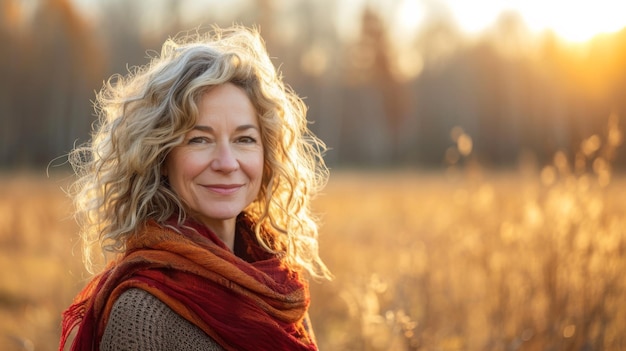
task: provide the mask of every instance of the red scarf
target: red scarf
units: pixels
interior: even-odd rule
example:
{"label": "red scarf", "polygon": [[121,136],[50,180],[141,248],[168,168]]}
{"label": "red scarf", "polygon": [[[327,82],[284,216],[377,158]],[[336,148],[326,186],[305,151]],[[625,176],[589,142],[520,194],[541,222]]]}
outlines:
{"label": "red scarf", "polygon": [[308,287],[298,274],[287,267],[276,257],[268,253],[259,246],[251,231],[252,225],[245,216],[240,216],[237,223],[238,233],[246,249],[241,258],[234,255],[215,234],[195,223],[185,223],[190,228],[180,228],[184,235],[151,221],[136,235],[131,235],[128,240],[126,254],[93,279],[75,298],[72,305],[63,313],[63,327],[59,350],[63,349],[72,330],[78,328],[71,350],[98,350],[113,304],[124,291],[130,288],[140,288],[155,296],[180,315],[201,329],[227,350],[317,350],[314,342],[304,326],[304,320],[309,302]]}

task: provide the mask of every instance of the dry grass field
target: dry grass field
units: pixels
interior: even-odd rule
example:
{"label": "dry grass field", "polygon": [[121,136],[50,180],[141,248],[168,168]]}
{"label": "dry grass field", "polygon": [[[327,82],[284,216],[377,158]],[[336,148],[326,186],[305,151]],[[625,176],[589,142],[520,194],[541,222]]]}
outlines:
{"label": "dry grass field", "polygon": [[[554,167],[541,174],[497,173],[334,172],[324,194],[315,200],[316,209],[322,219],[321,254],[336,276],[333,282],[311,283],[312,299],[311,313],[321,350],[626,350],[626,180],[615,176],[610,180],[590,174],[562,174]],[[82,268],[69,201],[60,188],[67,185],[65,178],[22,175],[3,175],[0,181],[0,350],[56,350],[61,310],[66,307],[87,278]]]}

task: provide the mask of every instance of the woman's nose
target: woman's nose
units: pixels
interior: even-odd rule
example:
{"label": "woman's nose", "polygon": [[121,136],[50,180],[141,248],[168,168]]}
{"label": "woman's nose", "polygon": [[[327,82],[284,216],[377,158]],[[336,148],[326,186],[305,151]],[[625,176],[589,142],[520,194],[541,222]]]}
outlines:
{"label": "woman's nose", "polygon": [[215,153],[211,162],[210,166],[214,171],[225,172],[231,172],[237,170],[239,166],[239,164],[234,151],[230,143],[226,143],[222,144],[219,144],[216,146]]}

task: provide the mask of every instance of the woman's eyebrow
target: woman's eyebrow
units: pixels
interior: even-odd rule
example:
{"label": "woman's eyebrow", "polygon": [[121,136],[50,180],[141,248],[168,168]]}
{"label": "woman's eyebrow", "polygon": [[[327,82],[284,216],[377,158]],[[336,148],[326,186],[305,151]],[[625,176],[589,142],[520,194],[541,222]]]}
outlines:
{"label": "woman's eyebrow", "polygon": [[236,128],[236,131],[242,131],[250,129],[255,129],[253,130],[259,131],[259,129],[256,125],[250,124],[243,124],[245,125],[241,125]]}
{"label": "woman's eyebrow", "polygon": [[211,133],[215,130],[213,128],[209,126],[200,125],[196,125],[192,128],[195,130],[198,130],[204,132]]}
{"label": "woman's eyebrow", "polygon": [[[259,129],[256,125],[250,124],[245,124],[243,125],[237,126],[235,130],[239,132],[242,131],[250,129],[255,129],[253,130],[259,131]],[[194,130],[198,130],[204,132],[211,133],[215,131],[212,127],[203,125],[197,125],[193,127]]]}

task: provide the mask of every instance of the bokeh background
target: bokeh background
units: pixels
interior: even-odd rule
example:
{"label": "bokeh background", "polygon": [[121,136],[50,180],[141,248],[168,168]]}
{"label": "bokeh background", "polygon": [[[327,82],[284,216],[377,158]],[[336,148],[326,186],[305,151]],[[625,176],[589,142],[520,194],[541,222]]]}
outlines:
{"label": "bokeh background", "polygon": [[259,27],[276,66],[308,106],[312,130],[330,146],[325,158],[332,171],[326,192],[314,202],[322,221],[320,244],[322,255],[336,275],[334,282],[311,283],[313,321],[322,350],[626,350],[626,222],[623,132],[626,115],[626,21],[620,1],[410,0],[0,0],[0,264],[0,350],[54,350],[58,341],[60,313],[88,277],[82,266],[70,204],[63,191],[72,179],[65,156],[73,146],[87,141],[95,118],[91,102],[105,79],[146,63],[166,38],[219,25],[241,24]]}

